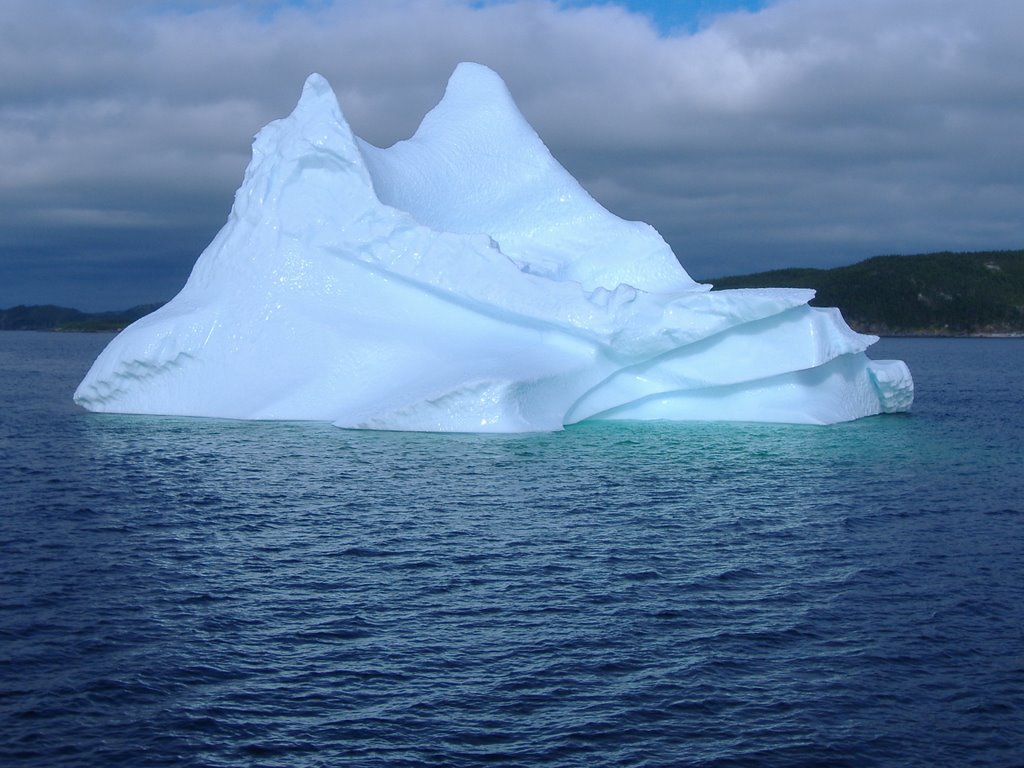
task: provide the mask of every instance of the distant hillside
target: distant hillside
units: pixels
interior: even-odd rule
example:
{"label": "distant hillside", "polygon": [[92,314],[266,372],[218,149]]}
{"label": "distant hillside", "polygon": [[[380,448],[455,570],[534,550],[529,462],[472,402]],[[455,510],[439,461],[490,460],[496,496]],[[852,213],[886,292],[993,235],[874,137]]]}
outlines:
{"label": "distant hillside", "polygon": [[8,309],[0,309],[0,330],[95,331],[114,331],[122,329],[139,318],[157,309],[161,304],[139,305],[128,310],[91,313],[52,305],[32,306],[18,306]]}
{"label": "distant hillside", "polygon": [[[828,269],[795,268],[708,280],[717,289],[760,287],[792,287],[815,288],[814,306],[839,307],[848,323],[856,330],[884,335],[1024,335],[1024,250],[971,253],[940,253],[910,256],[878,256],[850,266]],[[20,306],[0,310],[0,330],[117,331],[161,305],[151,304],[120,311],[91,313],[55,306]]]}
{"label": "distant hillside", "polygon": [[717,289],[759,287],[794,287],[813,288],[818,292],[812,305],[840,308],[847,322],[856,330],[883,335],[985,335],[1024,334],[1024,250],[971,253],[944,252],[924,255],[875,257],[853,265],[824,270],[796,268],[708,280]]}

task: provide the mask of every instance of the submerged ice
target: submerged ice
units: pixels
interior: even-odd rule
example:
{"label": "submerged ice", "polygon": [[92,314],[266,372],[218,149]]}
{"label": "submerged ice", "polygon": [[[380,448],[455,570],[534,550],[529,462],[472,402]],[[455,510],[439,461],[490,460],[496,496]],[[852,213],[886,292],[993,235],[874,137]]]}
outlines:
{"label": "submerged ice", "polygon": [[75,402],[94,411],[288,420],[329,420],[343,427],[403,430],[510,431],[552,430],[587,419],[749,420],[824,424],[910,408],[913,382],[902,361],[870,361],[863,352],[877,338],[852,332],[837,310],[809,307],[813,291],[801,289],[711,290],[689,278],[662,237],[649,225],[621,220],[600,206],[553,157],[519,112],[500,77],[482,65],[462,64],[454,71],[442,100],[425,118],[412,138],[381,150],[354,136],[327,81],[312,74],[293,113],[261,129],[227,224],[200,256],[184,288],[171,302],[125,329],[102,352],[75,393]]}

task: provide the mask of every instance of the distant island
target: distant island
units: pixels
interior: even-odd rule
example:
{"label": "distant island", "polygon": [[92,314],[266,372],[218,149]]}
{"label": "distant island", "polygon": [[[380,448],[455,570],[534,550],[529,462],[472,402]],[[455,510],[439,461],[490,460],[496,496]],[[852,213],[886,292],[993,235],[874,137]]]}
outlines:
{"label": "distant island", "polygon": [[879,335],[929,336],[1024,336],[1024,250],[964,253],[946,252],[908,256],[879,256],[848,266],[829,269],[795,268],[707,280],[717,289],[767,287],[812,287],[817,293],[811,305],[840,308],[847,323],[856,330]]}
{"label": "distant island", "polygon": [[[1024,250],[963,253],[946,252],[905,256],[879,256],[848,266],[826,269],[794,268],[710,279],[715,289],[771,287],[803,287],[818,291],[811,305],[839,308],[849,325],[858,331],[880,335],[959,336],[1024,336]],[[0,330],[89,331],[118,331],[162,305],[150,304],[119,311],[92,313],[56,306],[19,306],[0,310]]]}
{"label": "distant island", "polygon": [[158,303],[137,306],[126,310],[89,313],[74,309],[51,305],[18,306],[7,309],[0,309],[0,330],[73,331],[119,331],[136,320],[159,308],[163,304]]}

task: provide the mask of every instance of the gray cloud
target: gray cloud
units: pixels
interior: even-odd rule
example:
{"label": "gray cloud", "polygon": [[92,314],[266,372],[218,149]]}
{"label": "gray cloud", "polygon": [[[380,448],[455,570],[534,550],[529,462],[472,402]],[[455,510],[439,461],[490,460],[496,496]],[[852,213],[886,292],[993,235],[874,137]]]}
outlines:
{"label": "gray cloud", "polygon": [[1014,35],[1024,24],[1024,7],[1014,0],[862,0],[781,0],[759,12],[723,15],[694,33],[660,34],[645,17],[611,5],[583,7],[528,0],[484,4],[443,0],[357,0],[295,7],[273,3],[146,3],[93,0],[42,5],[33,0],[6,0],[0,12],[0,306],[51,301],[95,309],[167,298],[180,287],[197,255],[224,221],[248,158],[251,137],[263,124],[290,111],[307,74],[317,70],[329,78],[356,133],[382,146],[409,135],[441,94],[454,64],[465,59],[485,63],[503,75],[524,113],[557,156],[603,204],[622,216],[647,220],[661,231],[691,274],[698,278],[791,265],[829,266],[881,253],[1022,247],[1024,238],[1024,53]]}

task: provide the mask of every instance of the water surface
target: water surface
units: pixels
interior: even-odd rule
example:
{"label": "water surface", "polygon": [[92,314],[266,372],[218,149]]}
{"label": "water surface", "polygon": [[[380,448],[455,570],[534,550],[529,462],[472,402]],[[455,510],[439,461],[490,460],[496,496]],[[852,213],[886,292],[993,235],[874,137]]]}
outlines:
{"label": "water surface", "polygon": [[885,339],[871,355],[906,359],[918,385],[913,413],[826,427],[737,424],[583,424],[555,434],[504,436],[352,432],[321,424],[267,423],[86,414],[71,403],[71,392],[109,335],[0,333],[0,763],[18,765],[332,766],[507,765],[578,766],[1021,765],[1024,761],[1024,422],[1020,407],[1024,340]]}

